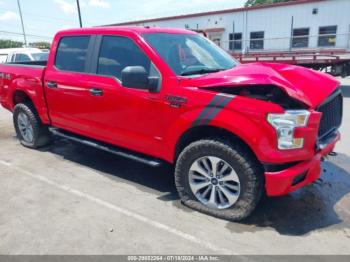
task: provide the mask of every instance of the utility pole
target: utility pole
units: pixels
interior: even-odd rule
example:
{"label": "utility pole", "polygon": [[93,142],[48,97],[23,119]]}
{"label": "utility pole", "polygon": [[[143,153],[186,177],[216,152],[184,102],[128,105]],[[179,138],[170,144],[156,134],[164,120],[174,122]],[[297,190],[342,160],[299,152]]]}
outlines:
{"label": "utility pole", "polygon": [[20,0],[17,0],[18,7],[21,21],[22,30],[24,38],[24,43],[27,48],[27,41],[24,25],[23,18],[20,4]]}
{"label": "utility pole", "polygon": [[79,17],[80,28],[82,28],[82,20],[81,16],[80,5],[79,0],[76,0],[77,4],[78,13]]}
{"label": "utility pole", "polygon": [[290,46],[289,50],[292,51],[293,46],[294,30],[294,16],[292,16],[291,21],[291,26],[290,41]]}

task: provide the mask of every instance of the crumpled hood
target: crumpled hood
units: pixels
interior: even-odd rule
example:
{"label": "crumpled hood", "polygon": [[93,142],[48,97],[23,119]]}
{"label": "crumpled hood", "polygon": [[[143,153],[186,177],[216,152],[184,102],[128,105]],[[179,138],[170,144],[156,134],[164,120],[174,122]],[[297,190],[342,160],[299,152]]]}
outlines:
{"label": "crumpled hood", "polygon": [[201,88],[224,87],[233,88],[241,86],[256,85],[274,85],[279,87],[285,91],[291,97],[304,103],[312,108],[315,108],[323,102],[337,87],[339,83],[336,79],[329,75],[302,67],[284,64],[268,63],[252,63],[248,64],[241,64],[230,70],[205,75],[193,78],[185,78],[181,79],[181,86],[191,86]]}

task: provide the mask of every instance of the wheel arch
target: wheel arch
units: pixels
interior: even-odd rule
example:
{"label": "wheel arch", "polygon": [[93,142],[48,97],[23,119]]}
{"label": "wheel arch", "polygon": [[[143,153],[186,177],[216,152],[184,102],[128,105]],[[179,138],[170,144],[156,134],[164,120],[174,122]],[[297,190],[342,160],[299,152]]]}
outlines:
{"label": "wheel arch", "polygon": [[13,111],[15,106],[18,104],[23,103],[27,103],[31,104],[36,111],[36,112],[39,116],[41,120],[44,124],[48,124],[50,123],[46,106],[46,103],[42,101],[45,98],[40,99],[38,98],[38,94],[30,95],[30,92],[26,92],[28,91],[21,89],[23,88],[17,88],[15,89],[14,89],[10,97],[11,99],[11,111]]}
{"label": "wheel arch", "polygon": [[13,107],[20,103],[30,103],[34,105],[34,104],[31,98],[25,91],[18,89],[17,89],[13,92],[12,97],[12,103]]}
{"label": "wheel arch", "polygon": [[252,157],[259,163],[262,163],[258,159],[252,148],[241,138],[237,135],[223,128],[218,127],[210,125],[203,125],[199,126],[192,127],[184,132],[180,137],[177,142],[175,147],[174,162],[175,164],[178,157],[184,148],[193,142],[203,139],[210,138],[218,138],[230,141],[228,142],[239,144],[243,150]]}

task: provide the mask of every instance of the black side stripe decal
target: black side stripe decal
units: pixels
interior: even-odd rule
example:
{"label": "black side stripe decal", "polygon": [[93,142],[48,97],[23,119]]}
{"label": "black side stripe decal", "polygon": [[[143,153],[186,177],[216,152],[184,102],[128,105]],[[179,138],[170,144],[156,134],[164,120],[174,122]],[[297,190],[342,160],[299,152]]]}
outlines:
{"label": "black side stripe decal", "polygon": [[231,96],[223,94],[216,94],[214,97],[205,108],[201,112],[191,126],[206,125],[225,107],[235,96]]}

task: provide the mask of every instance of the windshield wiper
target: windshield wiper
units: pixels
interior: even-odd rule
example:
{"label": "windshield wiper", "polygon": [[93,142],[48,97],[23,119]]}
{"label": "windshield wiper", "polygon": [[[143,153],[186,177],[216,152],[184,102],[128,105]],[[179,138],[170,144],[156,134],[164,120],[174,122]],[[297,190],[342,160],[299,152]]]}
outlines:
{"label": "windshield wiper", "polygon": [[227,69],[221,68],[203,68],[201,69],[192,70],[188,71],[185,71],[181,73],[181,76],[185,76],[192,75],[201,74],[212,73],[222,71]]}

